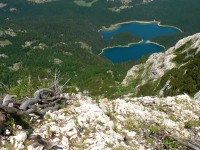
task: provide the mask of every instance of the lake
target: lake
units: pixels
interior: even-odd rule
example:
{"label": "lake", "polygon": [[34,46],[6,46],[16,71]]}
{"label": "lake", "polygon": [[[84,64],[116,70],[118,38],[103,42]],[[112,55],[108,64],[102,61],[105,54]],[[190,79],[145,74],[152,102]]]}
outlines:
{"label": "lake", "polygon": [[124,62],[132,60],[137,60],[141,58],[143,56],[151,54],[156,52],[160,52],[164,50],[164,47],[158,45],[154,43],[146,42],[140,42],[142,43],[135,44],[131,44],[128,46],[127,47],[123,46],[108,48],[105,49],[102,54],[104,56],[110,60],[114,63]]}
{"label": "lake", "polygon": [[159,25],[159,23],[157,22],[129,22],[130,23],[125,22],[127,23],[122,23],[114,25],[108,28],[101,29],[99,32],[102,36],[102,38],[106,40],[110,40],[114,35],[124,32],[127,32],[139,37],[143,40],[142,42],[133,44],[130,44],[126,46],[118,46],[110,48],[105,48],[102,52],[101,54],[110,60],[114,63],[127,62],[125,61],[133,60],[137,60],[141,58],[142,56],[151,54],[156,52],[160,52],[164,50],[164,47],[160,45],[154,43],[148,42],[153,38],[159,36],[164,36],[169,35],[176,34],[181,32],[181,30],[175,27]]}

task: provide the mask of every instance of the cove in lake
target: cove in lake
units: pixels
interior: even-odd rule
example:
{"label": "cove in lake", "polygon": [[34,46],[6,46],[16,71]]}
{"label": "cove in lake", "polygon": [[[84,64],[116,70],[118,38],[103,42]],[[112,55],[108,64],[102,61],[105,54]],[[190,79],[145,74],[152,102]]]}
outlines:
{"label": "cove in lake", "polygon": [[101,29],[99,32],[105,40],[109,40],[115,35],[119,33],[126,32],[128,32],[136,36],[140,37],[143,41],[139,43],[131,44],[128,46],[119,46],[107,48],[103,49],[101,55],[105,56],[106,57],[114,63],[125,62],[131,60],[137,60],[141,58],[142,56],[147,55],[164,50],[164,47],[158,44],[152,43],[147,41],[155,37],[159,36],[163,36],[175,34],[181,32],[181,30],[175,27],[159,25],[159,23],[157,22],[139,22],[133,21],[135,22],[127,22],[114,25],[109,28]]}

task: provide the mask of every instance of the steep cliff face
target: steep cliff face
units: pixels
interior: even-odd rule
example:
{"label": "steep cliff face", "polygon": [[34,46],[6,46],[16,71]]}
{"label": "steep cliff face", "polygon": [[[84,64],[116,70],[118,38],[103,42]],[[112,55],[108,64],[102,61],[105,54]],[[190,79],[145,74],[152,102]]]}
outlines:
{"label": "steep cliff face", "polygon": [[[187,37],[177,42],[175,46],[170,48],[166,51],[162,53],[156,53],[151,55],[145,63],[134,66],[129,70],[125,78],[122,83],[122,85],[126,86],[130,85],[137,80],[137,84],[133,85],[136,87],[138,93],[146,95],[144,87],[151,87],[151,92],[162,95],[165,95],[167,90],[171,89],[170,93],[166,95],[184,94],[183,93],[193,94],[200,89],[199,81],[200,83],[198,74],[195,78],[196,72],[200,71],[198,68],[200,67],[199,58],[200,58],[199,54],[200,48],[200,33]],[[190,79],[193,86],[192,92],[185,87],[186,85],[185,81],[189,80]],[[175,82],[179,82],[180,87],[176,87]],[[178,77],[176,77],[179,76],[179,80]]]}

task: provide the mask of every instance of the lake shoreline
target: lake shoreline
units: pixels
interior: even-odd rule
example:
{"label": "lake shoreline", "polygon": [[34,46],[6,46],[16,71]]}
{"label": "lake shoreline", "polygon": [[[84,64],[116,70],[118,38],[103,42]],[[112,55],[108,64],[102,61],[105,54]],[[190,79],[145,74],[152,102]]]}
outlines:
{"label": "lake shoreline", "polygon": [[163,48],[164,50],[165,48],[166,47],[158,43],[150,41],[150,40],[145,41],[143,40],[140,41],[135,43],[129,43],[126,45],[122,45],[112,46],[106,47],[101,50],[101,51],[102,52],[97,55],[102,55],[104,51],[107,51],[105,50],[113,48],[126,47],[130,47],[132,45],[136,45],[142,43],[147,43],[154,44]]}
{"label": "lake shoreline", "polygon": [[139,23],[148,24],[155,23],[159,26],[164,27],[170,27],[176,29],[182,33],[183,33],[183,29],[182,31],[180,28],[170,25],[162,25],[161,22],[155,20],[151,21],[142,21],[135,20],[131,21],[128,21],[119,23],[113,24],[108,27],[102,26],[102,28],[98,30],[98,32],[105,31],[110,31],[116,29],[121,25],[132,23]]}
{"label": "lake shoreline", "polygon": [[[157,53],[165,50],[167,48],[166,47],[158,43],[151,41],[152,38],[159,36],[164,36],[173,34],[177,33],[181,33],[184,32],[180,29],[176,27],[169,25],[162,25],[159,21],[153,20],[155,21],[130,21],[114,24],[107,28],[104,26],[103,28],[97,31],[102,35],[102,38],[106,40],[110,40],[115,35],[121,32],[128,32],[133,35],[135,35],[141,38],[139,42],[137,41],[122,45],[118,44],[119,45],[110,46],[103,48],[99,54],[107,58],[113,62],[122,62],[128,60],[136,60],[143,56],[144,55],[148,54]],[[131,50],[135,48],[138,51],[133,51]]]}

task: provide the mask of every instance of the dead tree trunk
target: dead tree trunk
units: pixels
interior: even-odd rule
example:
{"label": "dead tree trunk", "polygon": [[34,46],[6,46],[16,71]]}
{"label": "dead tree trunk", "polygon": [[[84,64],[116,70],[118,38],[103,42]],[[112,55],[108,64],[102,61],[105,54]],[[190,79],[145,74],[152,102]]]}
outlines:
{"label": "dead tree trunk", "polygon": [[13,98],[17,96],[10,95],[6,95],[3,100],[3,101],[0,102],[0,110],[6,113],[7,114],[17,115],[19,116],[33,114],[40,115],[44,115],[47,111],[51,110],[54,111],[59,109],[61,104],[65,103],[66,104],[67,99],[59,96],[56,97],[54,92],[51,90],[47,88],[43,88],[45,89],[40,89],[35,92],[33,98],[32,98],[25,100],[18,104],[13,102],[14,101]]}

